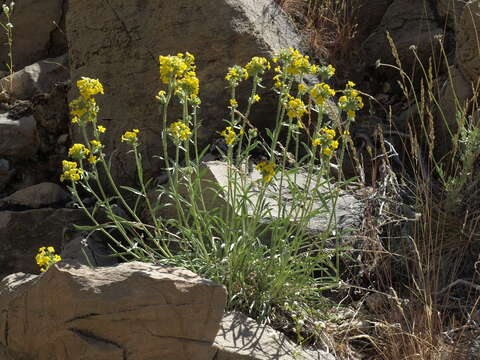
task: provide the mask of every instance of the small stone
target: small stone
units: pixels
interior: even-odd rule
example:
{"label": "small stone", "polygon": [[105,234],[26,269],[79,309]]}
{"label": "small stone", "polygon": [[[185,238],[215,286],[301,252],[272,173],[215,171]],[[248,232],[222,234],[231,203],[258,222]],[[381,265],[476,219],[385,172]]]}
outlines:
{"label": "small stone", "polygon": [[63,134],[59,136],[57,140],[57,144],[59,145],[63,145],[64,144],[68,141],[69,135],[67,134]]}

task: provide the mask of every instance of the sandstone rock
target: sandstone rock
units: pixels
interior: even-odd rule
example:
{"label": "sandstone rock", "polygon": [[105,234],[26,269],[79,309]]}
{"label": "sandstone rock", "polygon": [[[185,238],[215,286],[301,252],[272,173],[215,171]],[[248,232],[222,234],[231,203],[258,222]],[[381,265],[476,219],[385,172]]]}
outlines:
{"label": "sandstone rock", "polygon": [[44,246],[53,246],[58,252],[61,249],[63,228],[68,225],[73,224],[89,224],[80,210],[74,209],[60,209],[44,208],[40,209],[21,211],[0,211],[0,277],[10,273],[19,272],[38,273],[39,269],[35,261],[35,256],[38,252],[38,248]]}
{"label": "sandstone rock", "polygon": [[0,310],[8,313],[8,324],[4,320],[2,325],[6,330],[0,340],[12,352],[24,354],[39,360],[81,359],[85,360],[146,359],[179,360],[211,360],[214,352],[212,345],[219,328],[226,299],[225,287],[199,277],[187,270],[137,262],[121,264],[117,266],[92,269],[86,266],[74,266],[60,262],[52,267],[21,292],[9,300],[7,306]]}
{"label": "sandstone rock", "polygon": [[[378,27],[375,32],[368,37],[363,44],[367,62],[372,67],[379,58],[384,63],[395,64],[395,60],[392,54],[392,51],[386,36],[386,32],[389,32],[396,45],[404,69],[408,74],[414,69],[417,61],[414,55],[410,49],[412,45],[416,47],[416,53],[423,64],[428,64],[428,58],[433,55],[439,47],[439,42],[433,37],[443,34],[443,29],[438,26],[432,9],[428,2],[413,0],[395,0],[389,7],[383,17],[381,23]],[[380,71],[387,71],[386,69],[380,68]]]}
{"label": "sandstone rock", "polygon": [[[58,28],[56,24],[60,24],[62,15],[63,0],[19,0],[15,2],[12,22],[14,26],[13,53],[13,60],[15,68],[21,68],[47,57],[51,46],[55,46],[59,48],[64,47],[62,42],[54,44],[51,41],[51,34]],[[7,41],[4,30],[0,34],[0,41],[2,45],[0,48],[0,65],[3,69],[7,69],[6,64],[8,60],[8,47],[4,45]]]}
{"label": "sandstone rock", "polygon": [[0,79],[0,88],[7,90],[13,98],[24,100],[29,99],[35,95],[50,92],[56,83],[68,81],[69,77],[69,72],[67,66],[67,55],[60,56],[62,57],[43,60],[28,66],[10,76]]}
{"label": "sandstone rock", "polygon": [[44,182],[18,191],[7,197],[0,200],[0,207],[5,206],[11,206],[13,207],[18,206],[32,208],[46,207],[64,202],[69,199],[69,194],[57,184],[46,182]]}
{"label": "sandstone rock", "polygon": [[217,350],[214,360],[335,360],[334,355],[321,351],[313,351],[303,350],[288,339],[282,334],[265,325],[259,325],[253,320],[238,312],[232,312],[224,317],[221,323],[220,331],[215,339],[214,348]]}
{"label": "sandstone rock", "polygon": [[[120,136],[127,130],[138,127],[142,132],[141,141],[145,146],[143,159],[147,173],[164,165],[158,160],[151,157],[162,153],[160,138],[162,126],[158,118],[158,104],[153,97],[162,87],[159,80],[158,56],[188,51],[196,56],[202,106],[199,117],[202,122],[199,140],[205,146],[225,124],[221,121],[227,112],[228,97],[224,78],[228,67],[237,64],[243,65],[254,56],[268,56],[284,47],[300,47],[300,42],[297,34],[278,6],[271,0],[196,0],[133,2],[129,0],[116,0],[105,2],[94,0],[74,0],[69,2],[69,9],[66,15],[66,26],[69,45],[69,56],[72,81],[76,81],[82,76],[98,78],[104,83],[105,95],[97,98],[102,109],[99,115],[100,123],[106,126],[109,133],[105,140],[108,153],[115,151],[112,163],[114,172],[124,179],[134,179],[135,165],[123,152],[128,147],[119,143]],[[249,119],[261,126],[274,119],[272,112],[273,107],[260,104]],[[243,89],[242,97],[247,98],[247,89]],[[71,97],[77,96],[77,92],[72,90]]]}
{"label": "sandstone rock", "polygon": [[37,152],[38,146],[38,135],[36,122],[33,116],[29,116],[14,120],[9,119],[7,114],[0,114],[0,140],[0,156],[16,159],[27,159],[32,157]]}
{"label": "sandstone rock", "polygon": [[477,83],[480,77],[480,37],[479,33],[480,25],[480,0],[473,0],[466,4],[456,31],[456,62],[467,80]]}

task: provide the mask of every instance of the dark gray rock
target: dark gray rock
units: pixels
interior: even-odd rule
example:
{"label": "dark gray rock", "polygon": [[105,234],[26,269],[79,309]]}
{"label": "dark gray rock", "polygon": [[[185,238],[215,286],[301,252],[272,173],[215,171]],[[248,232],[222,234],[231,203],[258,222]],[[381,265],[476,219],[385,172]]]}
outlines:
{"label": "dark gray rock", "polygon": [[59,204],[64,203],[69,199],[69,194],[58,185],[54,183],[45,182],[43,183],[37,184],[18,191],[5,198],[0,200],[0,207],[20,207],[35,208],[46,207]]}
{"label": "dark gray rock", "polygon": [[39,143],[37,127],[35,119],[33,116],[29,116],[14,120],[8,118],[8,114],[0,114],[0,156],[15,159],[27,159],[35,155],[38,149]]}

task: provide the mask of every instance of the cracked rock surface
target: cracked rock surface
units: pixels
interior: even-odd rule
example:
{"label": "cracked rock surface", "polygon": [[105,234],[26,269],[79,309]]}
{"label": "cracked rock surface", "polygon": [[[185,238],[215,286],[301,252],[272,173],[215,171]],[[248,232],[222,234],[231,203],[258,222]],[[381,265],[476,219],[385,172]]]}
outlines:
{"label": "cracked rock surface", "polygon": [[188,270],[137,262],[131,262],[115,266],[92,269],[86,266],[75,266],[64,263],[57,264],[40,276],[13,274],[4,278],[0,284],[0,344],[13,359],[31,358],[41,360],[79,359],[86,360],[126,360],[153,359],[172,360],[211,359],[214,355],[213,342],[218,331],[223,314],[226,298],[225,287],[201,278]]}

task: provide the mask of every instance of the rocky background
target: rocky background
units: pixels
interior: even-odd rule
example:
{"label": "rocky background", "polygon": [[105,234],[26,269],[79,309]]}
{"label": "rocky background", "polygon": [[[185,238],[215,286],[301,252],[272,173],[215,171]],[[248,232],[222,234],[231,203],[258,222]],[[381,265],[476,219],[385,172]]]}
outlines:
{"label": "rocky background", "polygon": [[[200,139],[203,145],[213,142],[222,125],[226,101],[223,78],[228,65],[244,63],[253,56],[270,56],[283,47],[297,47],[317,58],[317,62],[332,61],[315,50],[299,32],[294,23],[273,0],[143,0],[17,0],[14,13],[14,75],[8,76],[6,47],[0,47],[0,233],[0,279],[4,278],[0,285],[0,359],[261,359],[334,359],[333,355],[323,351],[303,352],[271,328],[260,328],[240,314],[223,315],[226,294],[224,288],[181,269],[168,269],[139,263],[123,264],[92,270],[87,266],[66,263],[55,267],[41,278],[33,258],[39,247],[47,244],[65,250],[62,256],[73,261],[81,258],[82,234],[74,231],[71,224],[88,224],[87,220],[73,205],[64,185],[59,182],[60,164],[77,135],[69,123],[68,100],[75,96],[74,84],[81,76],[98,77],[105,86],[105,95],[99,98],[99,121],[108,128],[107,151],[113,156],[114,172],[120,182],[133,182],[134,168],[125,158],[120,136],[126,130],[137,127],[142,131],[145,167],[149,175],[159,174],[160,166],[151,156],[160,153],[160,125],[154,95],[159,89],[157,56],[188,51],[196,55],[201,88],[203,128]],[[360,140],[371,133],[371,125],[381,124],[405,130],[415,119],[415,110],[403,101],[397,85],[398,73],[390,68],[375,66],[378,59],[383,63],[396,64],[385,32],[394,40],[403,67],[420,83],[420,60],[424,63],[440,52],[439,40],[443,42],[454,79],[452,89],[443,71],[439,71],[438,90],[447,123],[455,126],[454,90],[461,104],[472,96],[472,82],[477,83],[480,77],[478,30],[480,26],[480,1],[444,0],[363,0],[357,9],[359,21],[351,51],[355,56],[342,58],[343,74],[358,83],[359,87],[375,99],[352,135]],[[437,118],[435,125],[440,157],[450,149],[445,123]],[[267,127],[273,119],[268,101],[251,116],[258,127]],[[393,117],[387,118],[384,108],[392,108]],[[110,306],[112,298],[117,299],[114,308]],[[266,88],[262,98],[269,98]],[[1,43],[7,42],[2,32]],[[96,265],[108,265],[99,260]],[[413,44],[417,57],[412,55]]]}

